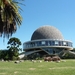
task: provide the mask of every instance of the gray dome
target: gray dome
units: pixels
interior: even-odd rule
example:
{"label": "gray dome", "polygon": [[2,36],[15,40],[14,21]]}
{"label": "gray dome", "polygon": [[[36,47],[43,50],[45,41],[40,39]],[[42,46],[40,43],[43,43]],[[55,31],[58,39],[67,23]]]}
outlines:
{"label": "gray dome", "polygon": [[44,39],[64,39],[60,31],[56,28],[52,26],[43,26],[34,31],[34,33],[32,35],[31,40],[35,40]]}

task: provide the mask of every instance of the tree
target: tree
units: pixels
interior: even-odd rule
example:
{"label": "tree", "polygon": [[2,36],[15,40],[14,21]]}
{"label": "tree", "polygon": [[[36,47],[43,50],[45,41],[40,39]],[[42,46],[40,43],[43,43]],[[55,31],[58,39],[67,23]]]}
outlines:
{"label": "tree", "polygon": [[[5,38],[6,37],[10,38],[8,37],[12,36],[12,34],[16,32],[17,28],[17,25],[20,26],[22,22],[22,17],[19,12],[20,12],[21,8],[20,8],[19,4],[22,4],[16,0],[0,0],[0,36],[3,36]],[[20,0],[18,1],[22,1],[24,0]]]}
{"label": "tree", "polygon": [[0,59],[8,60],[9,59],[8,54],[8,50],[0,50]]}
{"label": "tree", "polygon": [[72,51],[75,52],[75,48],[74,47]]}
{"label": "tree", "polygon": [[12,37],[14,38],[10,38],[7,44],[8,44],[7,49],[8,47],[9,57],[10,60],[18,59],[19,51],[20,50],[22,49],[20,48],[19,48],[21,44],[21,42],[18,38]]}

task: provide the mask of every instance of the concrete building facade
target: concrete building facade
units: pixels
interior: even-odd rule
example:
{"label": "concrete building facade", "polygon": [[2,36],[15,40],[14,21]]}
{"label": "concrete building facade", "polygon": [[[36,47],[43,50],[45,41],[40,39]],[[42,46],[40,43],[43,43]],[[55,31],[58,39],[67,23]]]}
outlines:
{"label": "concrete building facade", "polygon": [[31,37],[31,40],[23,43],[23,50],[25,51],[25,55],[27,56],[31,55],[31,56],[35,55],[39,56],[50,55],[55,55],[56,53],[56,55],[60,54],[63,50],[72,50],[73,48],[73,46],[71,45],[73,45],[71,41],[67,40],[65,40],[61,32],[56,28],[52,26],[46,25],[44,26],[43,26],[35,30]]}

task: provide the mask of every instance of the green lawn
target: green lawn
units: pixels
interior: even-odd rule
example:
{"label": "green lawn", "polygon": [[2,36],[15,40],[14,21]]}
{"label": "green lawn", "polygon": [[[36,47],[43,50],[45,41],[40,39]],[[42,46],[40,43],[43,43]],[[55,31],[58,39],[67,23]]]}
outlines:
{"label": "green lawn", "polygon": [[62,61],[58,63],[54,62],[43,62],[45,61],[41,62],[38,62],[38,61],[34,63],[31,61],[27,61],[21,62],[17,64],[14,63],[14,61],[7,62],[3,61],[4,62],[0,61],[0,75],[75,75],[75,60],[66,60],[66,62],[62,62]]}

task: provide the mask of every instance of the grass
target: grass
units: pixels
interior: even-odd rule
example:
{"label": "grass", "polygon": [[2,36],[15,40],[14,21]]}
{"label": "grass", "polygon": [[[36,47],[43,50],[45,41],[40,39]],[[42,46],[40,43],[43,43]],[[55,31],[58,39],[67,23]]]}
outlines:
{"label": "grass", "polygon": [[14,63],[14,61],[6,62],[2,61],[4,62],[0,61],[0,75],[74,75],[75,73],[75,60],[66,60],[66,62],[62,62],[62,60],[60,63],[52,62],[44,62],[44,61],[40,63],[39,61],[38,63],[38,61],[34,63],[31,61],[27,61],[21,62],[17,64]]}

